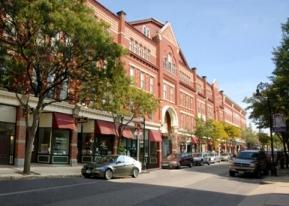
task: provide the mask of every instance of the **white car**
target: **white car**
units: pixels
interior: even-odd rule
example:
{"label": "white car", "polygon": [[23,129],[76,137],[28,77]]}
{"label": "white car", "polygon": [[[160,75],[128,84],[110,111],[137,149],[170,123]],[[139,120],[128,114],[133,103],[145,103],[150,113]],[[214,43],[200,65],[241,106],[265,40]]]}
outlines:
{"label": "white car", "polygon": [[215,152],[210,152],[209,155],[210,159],[209,157],[210,161],[210,163],[216,163],[216,162],[220,163],[221,162],[221,158],[219,154]]}

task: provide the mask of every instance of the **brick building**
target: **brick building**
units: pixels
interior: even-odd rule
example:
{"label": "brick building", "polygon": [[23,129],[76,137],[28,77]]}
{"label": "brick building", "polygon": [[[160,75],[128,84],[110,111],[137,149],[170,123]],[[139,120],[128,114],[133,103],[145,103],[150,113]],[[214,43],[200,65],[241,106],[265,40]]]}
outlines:
{"label": "brick building", "polygon": [[[206,76],[198,76],[196,68],[190,68],[178,44],[170,23],[163,23],[153,18],[130,22],[126,22],[126,14],[122,11],[115,14],[96,1],[90,0],[86,4],[95,11],[96,21],[106,21],[110,26],[109,31],[115,42],[128,49],[129,53],[122,58],[127,74],[134,80],[134,84],[141,89],[152,94],[160,100],[160,106],[156,111],[141,122],[143,132],[139,133],[135,129],[136,124],[131,123],[125,132],[122,142],[130,156],[136,156],[136,136],[140,137],[140,160],[144,162],[150,167],[158,167],[162,159],[173,153],[208,150],[207,142],[192,135],[195,125],[196,116],[205,119],[214,119],[226,122],[241,128],[245,127],[246,123],[244,110],[223,93],[216,82],[208,83]],[[78,122],[75,117],[76,110],[74,106],[67,103],[59,103],[48,106],[41,117],[38,134],[34,146],[32,161],[46,163],[68,163],[87,162],[92,161],[100,155],[111,154],[114,135],[111,117],[104,112],[83,108],[77,111]],[[0,91],[0,126],[0,164],[8,164],[23,165],[26,134],[24,118],[18,102],[13,93],[6,91]],[[230,147],[234,146],[232,141]]]}

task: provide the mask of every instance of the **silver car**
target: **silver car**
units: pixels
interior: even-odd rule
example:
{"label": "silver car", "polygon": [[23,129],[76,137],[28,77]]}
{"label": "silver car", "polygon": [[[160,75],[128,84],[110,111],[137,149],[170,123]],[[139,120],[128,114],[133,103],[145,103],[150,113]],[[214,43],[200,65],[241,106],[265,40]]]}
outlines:
{"label": "silver car", "polygon": [[195,165],[200,165],[207,164],[209,165],[211,161],[210,162],[210,157],[208,153],[194,153],[193,156],[193,161]]}
{"label": "silver car", "polygon": [[96,162],[92,163],[88,163],[84,165],[81,171],[82,175],[87,178],[92,177],[103,177],[108,180],[114,177],[118,177],[131,176],[135,178],[137,177],[140,172],[141,174],[142,167],[140,162],[128,156],[123,155],[120,155],[116,156],[108,156],[100,157]]}

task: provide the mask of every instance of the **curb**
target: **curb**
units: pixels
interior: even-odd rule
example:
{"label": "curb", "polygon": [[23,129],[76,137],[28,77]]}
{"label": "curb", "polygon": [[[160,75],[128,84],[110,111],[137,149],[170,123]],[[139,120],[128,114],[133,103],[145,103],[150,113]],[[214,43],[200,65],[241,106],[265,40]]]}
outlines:
{"label": "curb", "polygon": [[70,175],[30,175],[24,176],[26,175],[20,176],[14,176],[0,177],[0,181],[15,180],[25,180],[42,179],[59,178],[67,178],[76,177],[80,177],[83,175],[79,174],[72,174]]}

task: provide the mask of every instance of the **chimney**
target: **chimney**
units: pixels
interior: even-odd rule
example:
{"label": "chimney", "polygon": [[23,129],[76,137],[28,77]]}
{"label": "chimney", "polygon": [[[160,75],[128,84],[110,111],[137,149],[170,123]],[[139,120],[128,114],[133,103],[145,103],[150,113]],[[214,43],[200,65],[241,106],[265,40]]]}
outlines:
{"label": "chimney", "polygon": [[125,26],[125,20],[126,14],[125,12],[121,10],[122,11],[117,12],[117,14],[119,17],[119,22],[118,33],[119,31],[118,38],[118,43],[122,45],[122,43],[123,45],[125,40],[124,38],[125,28],[126,24]]}

